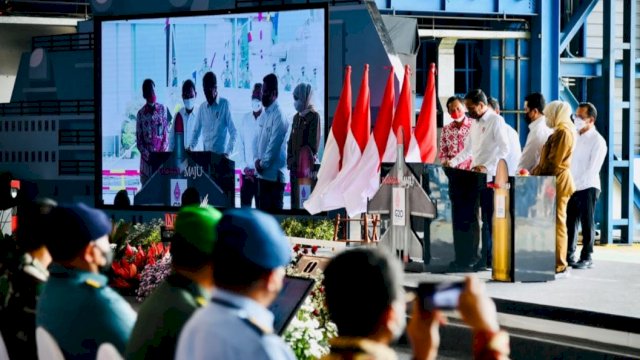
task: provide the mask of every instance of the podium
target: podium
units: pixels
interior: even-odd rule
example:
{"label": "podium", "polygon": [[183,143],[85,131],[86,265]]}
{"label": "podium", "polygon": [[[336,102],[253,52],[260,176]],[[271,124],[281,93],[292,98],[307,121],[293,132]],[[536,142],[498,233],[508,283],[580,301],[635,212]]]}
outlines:
{"label": "podium", "polygon": [[219,154],[208,152],[163,152],[151,153],[150,162],[152,169],[152,175],[134,197],[134,205],[180,206],[182,193],[189,187],[197,189],[201,197],[208,196],[208,204],[219,207],[233,207],[235,193],[234,162]]}
{"label": "podium", "polygon": [[502,159],[498,165],[495,183],[497,187],[495,191],[494,200],[495,207],[494,216],[493,270],[492,277],[495,281],[516,282],[535,282],[555,280],[556,226],[556,202],[555,193],[556,185],[554,176],[524,176],[508,177],[506,165]]}

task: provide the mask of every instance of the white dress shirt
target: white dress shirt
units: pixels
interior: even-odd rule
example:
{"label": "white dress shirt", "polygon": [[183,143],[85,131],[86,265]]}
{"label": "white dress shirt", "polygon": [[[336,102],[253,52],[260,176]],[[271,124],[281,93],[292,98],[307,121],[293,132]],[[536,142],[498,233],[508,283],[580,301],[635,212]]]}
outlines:
{"label": "white dress shirt", "polygon": [[518,170],[518,166],[521,156],[521,147],[519,138],[518,134],[515,129],[508,124],[505,123],[504,126],[505,126],[509,142],[509,152],[505,160],[507,164],[509,176],[514,176]]}
{"label": "white dress shirt", "polygon": [[250,111],[243,116],[237,125],[238,139],[237,145],[236,168],[242,169],[242,170],[246,168],[253,169],[255,168],[256,141],[257,135],[258,137],[260,115],[256,120],[252,111]]}
{"label": "white dress shirt", "polygon": [[576,137],[576,143],[572,158],[571,169],[572,176],[574,180],[576,191],[584,190],[591,188],[601,189],[600,177],[599,173],[607,153],[607,146],[605,140],[593,126],[591,129]]}
{"label": "white dress shirt", "polygon": [[546,120],[544,116],[541,117],[529,124],[529,133],[523,150],[521,156],[520,161],[517,167],[519,169],[526,169],[530,171],[539,163],[541,150],[549,137],[554,131],[546,125]]}
{"label": "white dress shirt", "polygon": [[[190,142],[193,138],[194,131],[196,126],[196,121],[198,110],[195,106],[189,115],[184,107],[177,112],[182,116],[183,121],[184,135],[184,139],[183,141],[185,150],[189,148]],[[175,133],[175,126],[177,115],[175,115],[173,120],[169,135],[169,146],[168,151],[174,151]],[[202,145],[201,141],[197,141],[195,146],[190,150],[195,151],[202,151]]]}
{"label": "white dress shirt", "polygon": [[263,169],[261,173],[258,173],[258,178],[263,179],[268,181],[286,183],[289,181],[288,176],[288,171],[286,168],[287,138],[289,127],[289,123],[284,117],[276,100],[272,105],[264,109],[259,119],[259,128],[256,140],[254,160],[260,160],[260,164]]}
{"label": "white dress shirt", "polygon": [[449,161],[451,167],[455,167],[461,162],[467,159],[470,154],[473,159],[471,168],[482,165],[487,169],[487,181],[492,181],[491,177],[495,175],[498,159],[506,159],[509,152],[509,143],[504,120],[501,116],[496,114],[493,110],[489,109],[485,113],[480,119],[472,121],[472,123],[469,135],[466,139],[464,149]]}
{"label": "white dress shirt", "polygon": [[193,148],[200,140],[203,145],[204,151],[210,151],[214,153],[231,155],[233,152],[237,134],[234,124],[232,120],[228,101],[218,96],[215,101],[211,104],[205,101],[199,106],[194,135],[189,143]]}

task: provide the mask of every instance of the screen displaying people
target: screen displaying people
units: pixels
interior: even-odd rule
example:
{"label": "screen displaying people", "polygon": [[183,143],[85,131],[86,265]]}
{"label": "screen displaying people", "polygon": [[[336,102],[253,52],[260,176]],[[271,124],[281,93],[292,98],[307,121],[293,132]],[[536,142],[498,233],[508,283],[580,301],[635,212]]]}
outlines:
{"label": "screen displaying people", "polygon": [[[180,206],[181,193],[193,186],[214,205],[217,194],[196,184],[197,177],[204,177],[230,199],[226,204],[232,206],[259,206],[259,183],[276,186],[276,197],[265,193],[266,209],[292,209],[292,186],[289,180],[291,171],[286,165],[287,147],[293,119],[300,114],[293,91],[303,82],[308,93],[313,93],[313,107],[321,122],[325,120],[326,16],[324,8],[267,12],[223,14],[144,19],[104,20],[100,22],[101,75],[102,185],[102,204],[113,205],[117,192],[123,190],[133,195],[133,205],[155,205]],[[271,121],[262,90],[256,95],[256,84],[262,85],[268,75],[274,78],[277,87],[272,94],[286,131],[277,154],[270,143],[281,138],[265,129],[262,135],[263,149],[259,146],[262,118]],[[325,142],[320,130],[310,141],[315,144]],[[321,156],[316,147],[313,151],[314,164],[319,164]],[[276,155],[275,167],[269,157]],[[242,200],[241,191],[244,186],[246,195]],[[262,164],[255,162],[262,157]]]}

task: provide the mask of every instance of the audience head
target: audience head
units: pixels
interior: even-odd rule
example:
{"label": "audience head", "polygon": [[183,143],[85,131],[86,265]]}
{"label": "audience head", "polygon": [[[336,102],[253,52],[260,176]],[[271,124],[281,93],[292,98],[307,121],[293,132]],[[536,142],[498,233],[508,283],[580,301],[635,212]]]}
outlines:
{"label": "audience head", "polygon": [[544,97],[541,93],[531,93],[525,97],[525,102],[524,106],[525,114],[525,118],[528,123],[530,123],[536,120],[544,114],[544,108],[546,104]]}
{"label": "audience head", "polygon": [[465,101],[465,105],[467,109],[469,116],[475,119],[481,118],[488,109],[488,102],[487,97],[483,91],[479,89],[475,89],[468,92],[464,97]]}
{"label": "audience head", "polygon": [[45,243],[47,237],[50,236],[48,226],[48,217],[51,211],[57,204],[54,200],[47,198],[43,198],[19,207],[18,226],[16,235],[20,249],[23,253],[28,253],[39,260],[46,268],[51,261],[51,257]]}
{"label": "audience head", "polygon": [[278,96],[278,80],[276,74],[268,74],[263,78],[262,95],[262,103],[265,108],[268,107],[275,102]]}
{"label": "audience head", "polygon": [[153,104],[156,102],[155,85],[154,81],[150,79],[145,79],[143,82],[142,87],[143,97],[149,104]]}
{"label": "audience head", "polygon": [[217,232],[216,227],[222,215],[219,211],[210,206],[202,207],[195,205],[191,205],[182,208],[178,214],[175,223],[175,233],[171,242],[171,248],[172,264],[175,269],[179,271],[183,270],[190,273],[197,272],[203,269],[207,270],[207,284],[200,285],[212,286],[211,262],[214,244],[217,238]]}
{"label": "audience head", "polygon": [[188,187],[184,192],[182,195],[181,200],[181,204],[183,207],[191,205],[199,205],[201,202],[200,195],[197,189],[193,187]]}
{"label": "audience head", "polygon": [[275,218],[263,212],[254,209],[243,208],[226,210],[217,226],[217,233],[218,237],[214,245],[213,256],[213,276],[216,287],[244,295],[252,298],[266,307],[274,300],[282,287],[285,272],[284,267],[291,262],[291,252],[289,243]]}
{"label": "audience head", "polygon": [[127,190],[123,189],[116,193],[114,200],[114,206],[118,207],[119,208],[126,208],[131,206],[131,203],[128,194]]}
{"label": "audience head", "polygon": [[486,100],[488,100],[488,106],[493,110],[499,115],[501,111],[500,105],[499,101],[495,98],[494,97],[490,97]]}
{"label": "audience head", "polygon": [[457,96],[453,96],[448,99],[446,104],[448,113],[454,121],[459,122],[464,120],[466,110],[464,106],[464,101],[461,97]]}
{"label": "audience head", "polygon": [[217,89],[217,81],[216,76],[213,72],[209,71],[204,75],[203,80],[203,90],[208,103],[213,103],[216,99],[218,94]]}
{"label": "audience head", "polygon": [[375,337],[389,343],[400,336],[404,330],[406,317],[404,292],[402,286],[402,270],[399,261],[378,249],[363,247],[341,253],[331,260],[324,273],[324,282],[327,307],[331,318],[336,325],[340,336],[357,337]]}
{"label": "audience head", "polygon": [[112,255],[108,237],[112,228],[111,222],[104,212],[87,206],[81,203],[66,205],[61,205],[53,208],[47,218],[48,229],[53,235],[46,238],[46,245],[54,261],[68,267],[95,272],[108,269],[111,265]]}

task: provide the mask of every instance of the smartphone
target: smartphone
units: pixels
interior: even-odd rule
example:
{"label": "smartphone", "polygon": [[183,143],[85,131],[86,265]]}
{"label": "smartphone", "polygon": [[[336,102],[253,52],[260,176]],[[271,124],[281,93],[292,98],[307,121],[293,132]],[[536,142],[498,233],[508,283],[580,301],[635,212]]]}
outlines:
{"label": "smartphone", "polygon": [[460,295],[464,288],[464,281],[455,281],[453,282],[424,282],[419,284],[417,294],[423,309],[428,310],[433,310],[437,309],[442,310],[448,310],[457,309]]}

